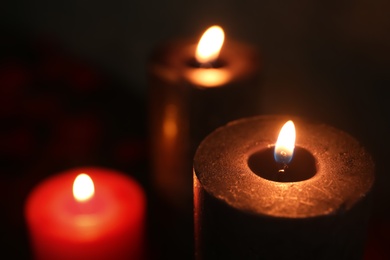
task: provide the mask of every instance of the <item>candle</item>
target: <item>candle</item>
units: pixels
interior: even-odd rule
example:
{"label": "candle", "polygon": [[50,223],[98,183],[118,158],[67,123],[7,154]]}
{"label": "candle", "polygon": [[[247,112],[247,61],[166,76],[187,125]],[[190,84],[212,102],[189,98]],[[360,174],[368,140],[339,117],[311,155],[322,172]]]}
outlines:
{"label": "candle", "polygon": [[192,159],[199,142],[210,132],[217,127],[237,118],[256,114],[258,103],[260,76],[260,69],[259,54],[252,46],[226,38],[223,29],[219,26],[211,26],[200,39],[176,39],[158,46],[152,55],[148,66],[149,82],[150,124],[152,171],[153,184],[159,194],[168,204],[179,209],[185,208],[192,216]]}
{"label": "candle", "polygon": [[[158,232],[156,240],[157,247],[161,247],[162,255],[167,258],[188,259],[193,257],[193,206],[192,177],[192,162],[195,151],[199,143],[206,135],[217,127],[237,118],[257,114],[260,78],[260,59],[257,50],[249,44],[232,40],[223,30],[220,26],[211,26],[200,38],[173,39],[158,46],[151,55],[148,66],[149,94],[149,128],[151,159],[151,180],[155,201],[152,202],[156,224]],[[172,244],[178,245],[173,249]]]}
{"label": "candle", "polygon": [[25,216],[29,231],[31,244],[35,259],[99,259],[103,260],[114,259],[144,259],[144,232],[146,200],[144,192],[140,185],[133,179],[118,171],[102,168],[92,167],[90,168],[77,168],[62,172],[45,180],[36,187],[27,198],[25,209]]}
{"label": "candle", "polygon": [[[370,207],[370,202],[374,180],[374,164],[370,155],[360,143],[347,133],[327,125],[295,117],[264,115],[237,120],[217,129],[205,138],[199,146],[194,158],[194,186],[196,259],[219,259],[225,257],[232,259],[361,259]],[[274,144],[281,126],[290,120],[288,128],[296,129],[296,147],[291,150],[291,143],[278,148]]]}

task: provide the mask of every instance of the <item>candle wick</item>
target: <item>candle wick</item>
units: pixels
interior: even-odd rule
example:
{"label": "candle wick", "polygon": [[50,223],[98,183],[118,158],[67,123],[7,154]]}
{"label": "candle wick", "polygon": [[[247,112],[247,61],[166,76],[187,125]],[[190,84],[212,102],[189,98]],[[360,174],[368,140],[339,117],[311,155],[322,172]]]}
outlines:
{"label": "candle wick", "polygon": [[283,168],[279,169],[278,172],[280,173],[284,173],[287,168],[288,168],[288,165],[287,164],[283,164]]}
{"label": "candle wick", "polygon": [[213,62],[206,62],[204,63],[200,63],[200,68],[205,68],[206,69],[213,68]]}

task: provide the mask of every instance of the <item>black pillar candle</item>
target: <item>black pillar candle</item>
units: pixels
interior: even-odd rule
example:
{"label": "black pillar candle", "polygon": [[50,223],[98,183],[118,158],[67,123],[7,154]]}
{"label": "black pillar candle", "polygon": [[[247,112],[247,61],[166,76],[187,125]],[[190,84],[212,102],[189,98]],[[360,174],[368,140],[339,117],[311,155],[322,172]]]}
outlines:
{"label": "black pillar candle", "polygon": [[[194,157],[194,186],[196,259],[362,259],[366,225],[369,216],[371,192],[374,181],[374,163],[370,155],[361,144],[347,133],[324,124],[293,117],[267,115],[240,119],[217,129],[205,138],[199,146]],[[279,172],[280,164],[276,163],[273,156],[274,144],[282,125],[291,118],[296,127],[296,145],[293,158],[284,172]]]}

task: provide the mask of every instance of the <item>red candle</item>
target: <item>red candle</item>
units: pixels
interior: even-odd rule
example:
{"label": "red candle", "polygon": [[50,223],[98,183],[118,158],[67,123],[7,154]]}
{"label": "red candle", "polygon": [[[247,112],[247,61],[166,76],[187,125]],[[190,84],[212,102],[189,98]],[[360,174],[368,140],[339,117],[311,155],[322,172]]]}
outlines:
{"label": "red candle", "polygon": [[124,174],[111,169],[99,168],[77,168],[63,172],[48,179],[37,186],[28,197],[25,207],[25,215],[30,234],[31,244],[35,259],[85,259],[116,259],[144,259],[144,228],[145,224],[146,196],[141,186],[134,180]]}

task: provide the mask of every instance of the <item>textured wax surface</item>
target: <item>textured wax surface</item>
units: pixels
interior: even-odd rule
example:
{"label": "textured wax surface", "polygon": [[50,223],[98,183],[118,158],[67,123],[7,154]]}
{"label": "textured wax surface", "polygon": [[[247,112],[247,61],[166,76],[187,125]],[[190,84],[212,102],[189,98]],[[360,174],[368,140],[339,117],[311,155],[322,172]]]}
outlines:
{"label": "textured wax surface", "polygon": [[[246,119],[238,120],[216,130],[203,141],[197,150],[194,161],[194,170],[203,189],[212,196],[237,209],[258,214],[278,217],[297,218],[311,217],[342,213],[352,207],[370,191],[374,181],[374,164],[371,157],[355,139],[346,133],[326,125],[306,122],[299,118],[292,118],[285,116],[260,116]],[[260,177],[252,172],[248,165],[248,158],[257,151],[267,148],[275,143],[281,127],[289,118],[294,121],[297,133],[296,146],[303,148],[310,152],[315,158],[317,172],[313,177],[307,180],[296,182],[275,182]]]}

